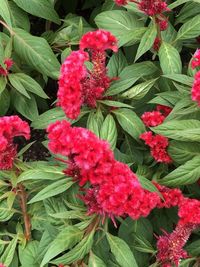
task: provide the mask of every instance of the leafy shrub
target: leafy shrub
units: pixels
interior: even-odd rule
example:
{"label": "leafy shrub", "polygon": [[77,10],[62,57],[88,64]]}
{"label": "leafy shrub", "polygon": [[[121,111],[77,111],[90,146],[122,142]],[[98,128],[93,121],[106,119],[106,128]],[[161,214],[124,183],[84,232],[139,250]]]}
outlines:
{"label": "leafy shrub", "polygon": [[[52,266],[147,267],[199,266],[200,190],[199,186],[200,170],[200,108],[200,52],[199,48],[200,25],[200,1],[180,0],[173,1],[153,0],[108,0],[102,1],[82,0],[1,0],[0,13],[2,31],[0,35],[0,221],[0,267],[42,267]],[[42,145],[49,150],[41,159],[32,157],[34,147],[39,155],[37,133],[42,133]],[[23,141],[22,137],[30,141]]]}

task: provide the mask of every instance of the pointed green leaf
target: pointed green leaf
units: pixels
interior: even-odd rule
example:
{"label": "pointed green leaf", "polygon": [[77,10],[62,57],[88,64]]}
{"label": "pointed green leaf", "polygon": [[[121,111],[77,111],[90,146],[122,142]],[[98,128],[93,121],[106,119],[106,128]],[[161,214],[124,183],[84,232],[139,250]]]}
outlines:
{"label": "pointed green leaf", "polygon": [[114,150],[115,146],[116,146],[117,138],[117,130],[115,122],[112,115],[108,114],[104,121],[100,131],[100,138],[104,140],[107,140],[110,144],[111,149]]}

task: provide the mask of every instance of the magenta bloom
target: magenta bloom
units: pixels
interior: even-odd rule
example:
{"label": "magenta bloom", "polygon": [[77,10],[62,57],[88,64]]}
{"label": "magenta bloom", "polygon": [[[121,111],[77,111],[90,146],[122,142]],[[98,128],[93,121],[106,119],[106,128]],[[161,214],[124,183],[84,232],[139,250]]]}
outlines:
{"label": "magenta bloom", "polygon": [[[117,41],[115,37],[108,32],[103,30],[96,30],[98,31],[90,32],[85,34],[80,41],[80,50],[71,53],[66,59],[62,65],[61,68],[59,80],[58,100],[58,104],[62,107],[67,117],[71,119],[75,119],[79,116],[81,107],[84,103],[85,104],[93,108],[97,107],[96,106],[96,100],[101,99],[104,93],[109,87],[112,80],[107,76],[106,61],[106,55],[105,50],[110,49],[116,52],[117,50]],[[84,63],[90,60],[93,65],[92,70],[88,71]],[[83,51],[87,48],[88,52]]]}
{"label": "magenta bloom", "polygon": [[200,71],[199,71],[195,74],[193,86],[192,87],[191,96],[192,100],[197,102],[200,107]]}
{"label": "magenta bloom", "polygon": [[148,127],[152,127],[157,126],[163,123],[163,122],[165,118],[159,111],[154,111],[150,112],[145,112],[141,117],[142,120],[144,124]]}
{"label": "magenta bloom", "polygon": [[12,59],[8,58],[9,59],[5,59],[4,62],[4,63],[6,67],[5,70],[1,65],[0,68],[0,75],[7,76],[11,67],[12,67],[13,63]]}
{"label": "magenta bloom", "polygon": [[13,143],[13,138],[17,136],[23,136],[27,139],[31,138],[30,137],[30,128],[27,122],[23,121],[17,116],[6,116],[0,118],[0,169],[4,170],[12,168],[13,164],[13,162],[17,153],[17,147],[18,146]]}
{"label": "magenta bloom", "polygon": [[193,56],[193,58],[191,64],[192,68],[194,69],[200,66],[200,49],[197,49]]}
{"label": "magenta bloom", "polygon": [[152,157],[158,162],[169,163],[173,162],[172,161],[171,157],[168,154],[166,150],[168,146],[168,138],[161,135],[152,135],[154,134],[150,131],[149,131],[140,135],[140,139],[144,140],[146,145],[148,145],[150,148]]}
{"label": "magenta bloom", "polygon": [[115,216],[123,216],[128,215],[134,219],[138,219],[142,216],[147,216],[153,208],[155,208],[160,199],[157,193],[153,193],[143,189],[140,184],[136,175],[130,170],[128,166],[115,160],[114,155],[107,142],[99,139],[92,132],[87,129],[78,127],[71,127],[67,121],[58,121],[48,127],[49,148],[53,153],[62,155],[68,157],[67,164],[67,168],[64,172],[78,181],[81,187],[87,183],[89,187],[83,189],[84,194],[82,199],[88,207],[88,213],[98,213],[104,216],[109,215],[113,220]]}

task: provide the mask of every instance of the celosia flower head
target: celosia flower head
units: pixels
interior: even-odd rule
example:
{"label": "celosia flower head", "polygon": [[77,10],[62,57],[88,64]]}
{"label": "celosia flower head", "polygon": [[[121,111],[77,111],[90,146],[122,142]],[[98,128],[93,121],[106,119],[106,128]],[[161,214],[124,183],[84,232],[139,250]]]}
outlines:
{"label": "celosia flower head", "polygon": [[200,49],[197,49],[193,56],[193,58],[191,64],[192,68],[194,69],[200,66]]}
{"label": "celosia flower head", "polygon": [[140,139],[144,140],[146,145],[148,145],[150,148],[151,154],[154,159],[158,162],[169,163],[173,162],[172,161],[171,157],[169,156],[166,150],[168,146],[168,138],[165,137],[161,135],[152,135],[154,134],[150,131],[149,131],[140,135]]}
{"label": "celosia flower head", "polygon": [[103,52],[108,49],[110,49],[117,53],[118,50],[117,41],[116,37],[111,34],[110,32],[103,30],[95,30],[97,31],[92,31],[85,34],[83,36],[80,41],[80,49],[84,50],[85,48]]}
{"label": "celosia flower head", "polygon": [[5,67],[4,69],[1,65],[0,68],[0,75],[7,76],[11,67],[12,67],[13,63],[12,59],[8,58],[9,59],[5,59],[4,62]]}
{"label": "celosia flower head", "polygon": [[[115,37],[110,33],[106,31],[102,30],[98,30],[93,32],[89,32],[84,35],[83,36],[80,41],[80,48],[82,49],[71,53],[66,59],[63,64],[61,68],[59,80],[58,100],[58,104],[62,107],[66,115],[71,119],[75,119],[79,116],[81,107],[84,103],[85,104],[93,108],[97,107],[96,106],[96,101],[102,98],[104,93],[108,88],[112,80],[107,76],[106,61],[106,55],[105,50],[110,49],[117,52],[117,41]],[[93,66],[92,70],[87,70],[84,64],[87,60],[91,60]],[[87,48],[88,52],[83,51]]]}
{"label": "celosia flower head", "polygon": [[156,108],[156,110],[162,113],[163,115],[163,116],[167,117],[170,113],[172,110],[172,108],[167,106],[161,105],[157,105]]}
{"label": "celosia flower head", "polygon": [[23,136],[27,139],[31,138],[30,137],[30,129],[28,123],[23,121],[17,116],[6,116],[0,118],[0,169],[8,169],[12,168],[13,162],[17,152],[17,146],[13,144],[13,138],[17,136]]}
{"label": "celosia flower head", "polygon": [[138,5],[139,9],[149,16],[154,16],[160,14],[161,14],[166,11],[170,11],[169,10],[167,6],[166,2],[165,2],[161,0],[141,0]]}
{"label": "celosia flower head", "polygon": [[158,126],[159,125],[164,121],[165,117],[158,111],[154,111],[150,112],[145,112],[141,117],[142,120],[145,125],[145,126],[150,127]]}
{"label": "celosia flower head", "polygon": [[193,84],[191,92],[191,96],[192,100],[197,102],[200,107],[200,71],[198,71],[195,75]]}
{"label": "celosia flower head", "polygon": [[182,225],[192,224],[198,226],[200,226],[200,201],[195,199],[184,198],[184,199],[179,206],[178,216],[180,217],[180,222],[178,222]]}
{"label": "celosia flower head", "polygon": [[105,216],[106,215],[111,217],[128,215],[135,219],[148,215],[153,208],[155,208],[159,201],[159,197],[157,193],[152,193],[142,188],[135,174],[130,170],[128,166],[123,163],[119,162],[114,159],[114,155],[107,142],[99,139],[92,132],[87,129],[76,127],[71,127],[67,121],[61,121],[50,125],[48,128],[49,148],[53,153],[60,154],[68,157],[68,165],[65,173],[73,177],[78,181],[80,186],[84,186],[86,183],[91,186],[83,191],[86,193],[81,197],[88,207],[88,212],[91,213],[95,212]]}

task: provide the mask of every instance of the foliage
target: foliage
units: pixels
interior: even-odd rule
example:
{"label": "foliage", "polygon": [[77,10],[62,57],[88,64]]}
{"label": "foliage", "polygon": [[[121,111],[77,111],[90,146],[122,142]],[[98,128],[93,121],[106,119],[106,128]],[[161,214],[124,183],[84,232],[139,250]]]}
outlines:
{"label": "foliage", "polygon": [[[191,199],[200,199],[200,104],[199,50],[193,55],[200,45],[200,0],[186,0],[166,1],[168,8],[163,11],[151,15],[140,6],[142,1],[100,0],[1,0],[0,11],[1,30],[0,35],[0,117],[18,115],[30,124],[33,132],[38,130],[44,134],[49,125],[58,121],[70,122],[74,140],[67,144],[68,131],[60,142],[69,146],[73,143],[76,148],[76,153],[57,153],[49,146],[48,157],[44,156],[42,160],[27,159],[26,153],[31,150],[37,137],[26,143],[18,136],[14,143],[18,144],[18,154],[13,153],[14,162],[13,167],[7,170],[0,169],[0,267],[46,267],[51,266],[70,267],[148,267],[199,266],[200,260],[199,243],[199,221],[189,229],[185,248],[190,258],[187,258],[182,249],[172,251],[173,257],[163,263],[161,259],[162,237],[167,237],[165,241],[168,246],[176,233],[183,239],[180,227],[184,206],[194,219],[200,218],[198,202],[193,203]],[[93,142],[86,147],[80,136],[89,132],[75,130],[79,127],[90,130],[95,135],[94,140],[105,140],[110,144],[109,152],[105,149],[99,157],[95,169],[100,161],[103,153],[110,155],[113,169],[118,161],[138,179],[142,192],[146,194],[146,203],[150,202],[150,196],[157,197],[145,217],[136,218],[127,212],[115,214],[104,210],[93,212],[84,195],[90,189],[100,190],[102,185],[87,178],[83,184],[77,179],[84,168],[65,170],[75,162],[75,157],[82,144],[85,149],[83,155],[87,158]],[[96,83],[94,49],[84,45],[83,36],[98,29],[109,31],[113,37],[111,45],[102,50],[102,55],[100,78]],[[79,100],[77,116],[69,116],[64,105],[70,101],[73,90],[59,94],[61,86],[72,88],[78,84],[83,90],[80,100],[76,95],[71,108],[75,108]],[[23,131],[8,137],[1,129],[5,126],[0,123],[0,162],[4,156],[9,146],[2,149],[4,136],[16,150],[13,140],[14,136],[24,135]],[[72,59],[73,51],[86,54],[82,65],[79,59],[74,65],[66,61]],[[92,44],[98,47],[101,43],[96,35]],[[45,136],[42,141],[45,148],[50,139]],[[99,150],[103,146],[101,141],[95,141]],[[108,194],[115,195],[113,187],[109,187]],[[117,193],[122,192],[122,200],[126,192],[120,187]],[[118,177],[113,171],[106,178]],[[100,169],[106,173],[105,164]],[[174,254],[181,256],[177,261]],[[125,176],[122,169],[119,175]],[[168,194],[174,198],[168,200]],[[137,209],[142,212],[141,205]],[[119,207],[124,206],[119,201]]]}

